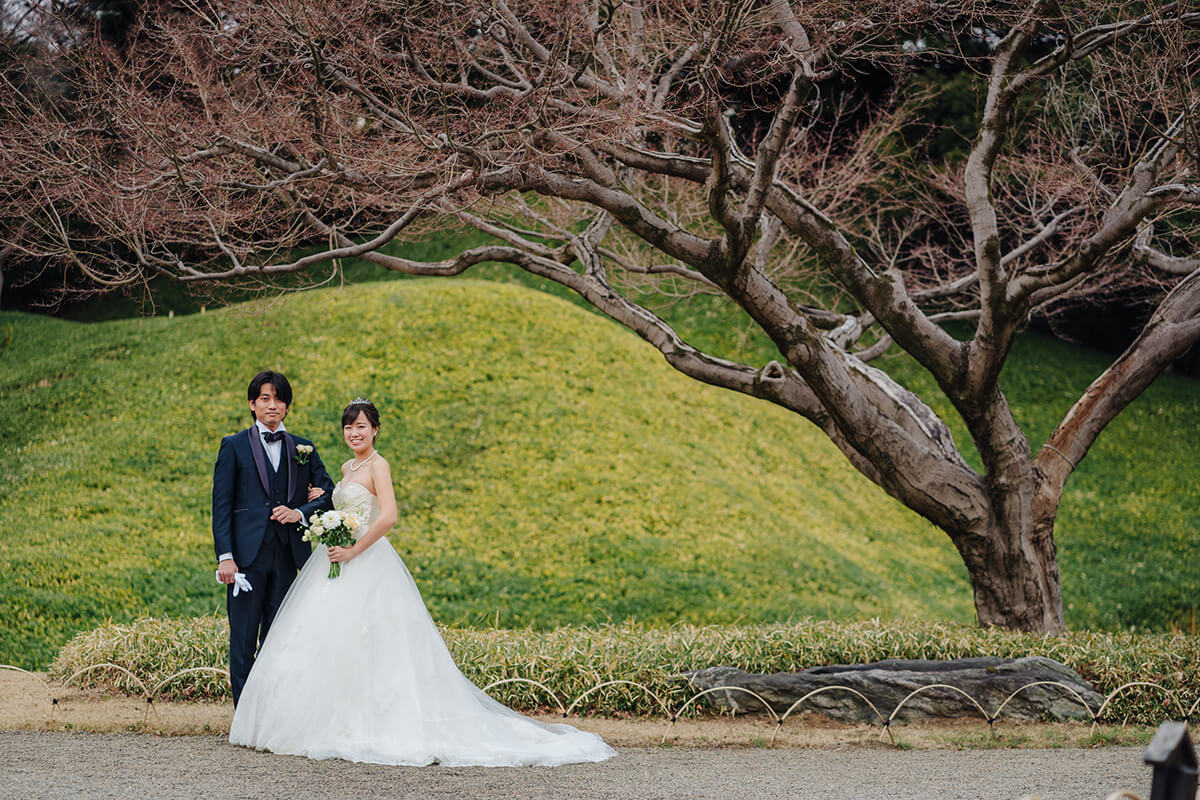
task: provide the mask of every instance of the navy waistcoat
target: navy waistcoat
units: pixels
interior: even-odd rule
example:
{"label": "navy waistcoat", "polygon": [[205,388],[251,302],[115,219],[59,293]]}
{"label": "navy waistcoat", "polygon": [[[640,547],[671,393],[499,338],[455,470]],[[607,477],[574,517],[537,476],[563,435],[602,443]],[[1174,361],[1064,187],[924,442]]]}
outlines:
{"label": "navy waistcoat", "polygon": [[[271,486],[271,501],[272,508],[281,505],[287,505],[289,499],[287,495],[287,472],[284,460],[287,456],[286,448],[282,448],[277,468],[269,470],[269,474]],[[283,524],[272,520],[268,525],[280,542],[287,543],[287,533]]]}

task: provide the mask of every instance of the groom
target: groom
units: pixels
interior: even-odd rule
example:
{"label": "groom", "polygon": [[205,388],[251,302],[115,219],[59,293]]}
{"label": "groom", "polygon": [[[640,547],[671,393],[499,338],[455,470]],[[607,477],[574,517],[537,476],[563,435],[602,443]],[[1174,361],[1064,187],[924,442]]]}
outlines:
{"label": "groom", "polygon": [[[288,434],[283,424],[293,395],[285,375],[263,370],[249,383],[248,394],[250,412],[255,421],[250,428],[222,439],[214,471],[212,527],[220,582],[227,584],[227,604],[230,633],[230,676],[235,707],[260,646],[286,593],[312,549],[302,538],[300,522],[316,511],[330,508],[333,484],[310,440]],[[324,494],[310,503],[307,499],[309,485],[323,489]],[[251,590],[236,587],[237,573],[242,573]],[[308,453],[298,452],[297,445],[307,446]]]}

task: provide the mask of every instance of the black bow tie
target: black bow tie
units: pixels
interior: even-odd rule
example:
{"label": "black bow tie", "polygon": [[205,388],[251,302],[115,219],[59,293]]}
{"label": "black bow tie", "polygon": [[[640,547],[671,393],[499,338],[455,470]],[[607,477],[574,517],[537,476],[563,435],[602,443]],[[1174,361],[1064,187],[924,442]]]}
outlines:
{"label": "black bow tie", "polygon": [[276,442],[283,439],[285,434],[281,431],[276,431],[274,432],[264,432],[262,435],[264,440],[268,443]]}

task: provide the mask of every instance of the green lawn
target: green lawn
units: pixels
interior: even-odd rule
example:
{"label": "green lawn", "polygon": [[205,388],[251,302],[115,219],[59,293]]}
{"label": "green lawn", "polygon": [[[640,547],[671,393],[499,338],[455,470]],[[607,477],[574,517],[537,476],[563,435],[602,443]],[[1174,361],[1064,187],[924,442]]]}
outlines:
{"label": "green lawn", "polygon": [[[82,323],[6,312],[0,321],[0,560],[10,571],[0,590],[0,662],[43,667],[71,634],[106,619],[210,613],[224,605],[214,575],[208,521],[210,470],[220,437],[248,425],[244,386],[258,368],[281,369],[298,390],[288,428],[313,438],[328,463],[346,457],[337,427],[341,406],[356,394],[370,396],[384,413],[380,448],[393,464],[402,521],[390,537],[410,566],[436,619],[449,625],[552,626],[633,618],[651,624],[779,621],[799,617],[913,616],[958,622],[972,619],[969,587],[948,539],[855,473],[814,427],[774,406],[690,381],[672,371],[653,349],[619,326],[554,296],[511,284],[528,280],[497,266],[477,272],[490,280],[365,281],[376,276],[357,266],[359,285],[252,302],[202,314]],[[1200,549],[1196,422],[1200,411],[1196,381],[1163,378],[1105,433],[1069,486],[1058,531],[1070,625],[1079,627],[1159,629],[1193,624],[1197,602],[1193,566]],[[1103,363],[1102,358],[1050,340],[1025,337],[1004,378],[1018,414],[1039,442]],[[702,297],[664,312],[689,338],[717,352],[762,364],[770,351],[722,301]],[[926,388],[913,366],[898,358],[885,365],[918,392]]]}

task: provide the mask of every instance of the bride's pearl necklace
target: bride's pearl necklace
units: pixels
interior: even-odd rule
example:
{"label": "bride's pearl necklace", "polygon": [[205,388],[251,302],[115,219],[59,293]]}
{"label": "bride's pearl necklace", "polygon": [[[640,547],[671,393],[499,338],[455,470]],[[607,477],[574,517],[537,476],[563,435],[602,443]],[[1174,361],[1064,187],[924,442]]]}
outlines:
{"label": "bride's pearl necklace", "polygon": [[362,461],[353,463],[348,467],[351,472],[356,471],[371,461],[374,457],[378,455],[378,451],[373,451],[372,454]]}

